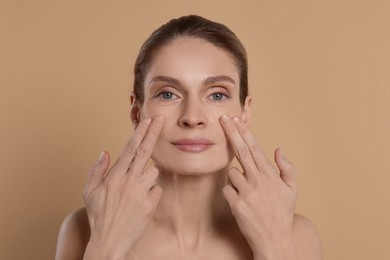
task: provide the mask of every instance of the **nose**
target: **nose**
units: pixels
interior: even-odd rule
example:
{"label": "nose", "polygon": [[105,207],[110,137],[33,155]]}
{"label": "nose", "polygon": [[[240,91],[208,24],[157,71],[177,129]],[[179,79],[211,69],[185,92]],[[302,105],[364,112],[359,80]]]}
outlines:
{"label": "nose", "polygon": [[182,104],[182,108],[178,122],[181,127],[188,128],[203,128],[206,126],[207,122],[207,117],[203,110],[204,110],[204,104],[201,104],[201,102],[194,100],[187,100],[186,102]]}

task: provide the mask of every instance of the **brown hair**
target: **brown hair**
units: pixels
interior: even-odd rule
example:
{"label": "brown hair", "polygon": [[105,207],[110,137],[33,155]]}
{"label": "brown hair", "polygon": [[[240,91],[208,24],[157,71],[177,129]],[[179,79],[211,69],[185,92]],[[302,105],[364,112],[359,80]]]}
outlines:
{"label": "brown hair", "polygon": [[190,15],[174,19],[163,25],[152,33],[150,37],[145,41],[141,48],[135,63],[134,72],[134,89],[136,100],[142,104],[144,100],[144,93],[143,89],[145,77],[151,65],[154,54],[162,48],[174,40],[180,37],[191,37],[203,39],[212,44],[223,49],[229,53],[235,61],[236,65],[239,70],[240,82],[240,102],[243,105],[248,94],[248,72],[247,57],[245,49],[240,41],[234,33],[228,28],[225,25],[211,21],[199,16],[194,15]]}

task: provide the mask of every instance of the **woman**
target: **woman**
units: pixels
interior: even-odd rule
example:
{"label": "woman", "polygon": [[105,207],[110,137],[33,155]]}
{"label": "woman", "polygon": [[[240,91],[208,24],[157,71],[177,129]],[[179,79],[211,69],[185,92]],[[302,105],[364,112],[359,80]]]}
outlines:
{"label": "woman", "polygon": [[[99,160],[91,169],[83,195],[87,207],[70,214],[64,221],[59,236],[56,259],[233,259],[313,260],[321,259],[321,249],[318,235],[312,224],[304,217],[294,214],[296,191],[293,167],[282,154],[280,148],[275,151],[276,169],[267,159],[247,127],[251,119],[249,107],[251,102],[247,85],[247,62],[245,50],[235,35],[225,26],[197,16],[188,16],[172,20],[155,31],[143,45],[135,65],[134,91],[131,97],[131,118],[136,130],[114,165],[109,170],[110,160],[108,152],[103,152]],[[229,166],[235,155],[241,164],[242,170]],[[155,166],[147,167],[150,158],[154,161]]]}

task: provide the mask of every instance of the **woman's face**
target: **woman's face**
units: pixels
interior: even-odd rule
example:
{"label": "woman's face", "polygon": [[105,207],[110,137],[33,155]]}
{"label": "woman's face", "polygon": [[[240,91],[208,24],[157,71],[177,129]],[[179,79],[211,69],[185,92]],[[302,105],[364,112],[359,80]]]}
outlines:
{"label": "woman's face", "polygon": [[144,87],[144,102],[140,108],[132,107],[139,110],[141,117],[137,119],[152,118],[158,115],[163,115],[165,119],[165,124],[151,158],[162,168],[179,174],[204,174],[218,171],[224,169],[233,158],[233,153],[228,143],[219,121],[220,115],[237,116],[242,117],[244,121],[249,121],[249,109],[250,97],[245,102],[244,108],[241,105],[239,95],[239,73],[234,61],[226,51],[200,39],[194,38],[179,38],[161,49],[155,56],[151,67],[145,78]]}

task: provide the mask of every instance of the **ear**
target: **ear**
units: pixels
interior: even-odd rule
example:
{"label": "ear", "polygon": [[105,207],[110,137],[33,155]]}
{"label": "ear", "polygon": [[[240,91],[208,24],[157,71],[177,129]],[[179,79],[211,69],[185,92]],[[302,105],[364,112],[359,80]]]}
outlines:
{"label": "ear", "polygon": [[140,114],[140,110],[139,105],[136,99],[135,94],[134,92],[131,92],[130,97],[131,110],[130,111],[130,118],[132,123],[135,129],[138,125],[141,120]]}
{"label": "ear", "polygon": [[250,125],[249,124],[251,120],[251,114],[250,107],[252,99],[251,95],[247,95],[245,99],[244,105],[242,111],[241,118],[246,125]]}

